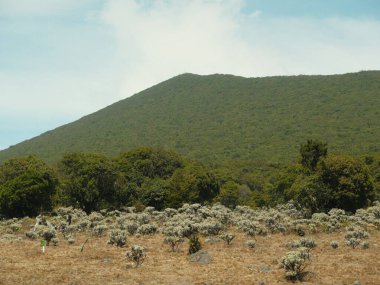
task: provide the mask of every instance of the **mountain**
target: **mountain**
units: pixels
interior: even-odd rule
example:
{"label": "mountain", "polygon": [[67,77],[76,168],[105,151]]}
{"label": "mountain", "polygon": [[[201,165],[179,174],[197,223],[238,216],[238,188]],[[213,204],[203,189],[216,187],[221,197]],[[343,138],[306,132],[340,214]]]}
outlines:
{"label": "mountain", "polygon": [[53,162],[59,159],[65,152],[74,151],[96,152],[111,155],[139,146],[152,146],[175,150],[190,157],[206,161],[220,161],[230,159],[246,159],[280,161],[287,161],[297,159],[300,144],[311,138],[328,141],[329,151],[354,154],[380,152],[380,71],[366,71],[341,75],[315,76],[282,76],[258,78],[246,78],[221,74],[203,76],[191,74],[183,74],[163,82],[78,120],[11,147],[0,152],[0,163],[11,157],[29,154],[35,154],[48,161]]}

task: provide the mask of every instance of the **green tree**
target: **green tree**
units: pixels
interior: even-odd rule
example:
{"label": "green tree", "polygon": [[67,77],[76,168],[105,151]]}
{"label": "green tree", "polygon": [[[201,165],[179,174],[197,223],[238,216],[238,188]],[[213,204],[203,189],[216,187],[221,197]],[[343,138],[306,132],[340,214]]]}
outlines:
{"label": "green tree", "polygon": [[169,188],[168,181],[163,179],[156,178],[151,180],[147,179],[139,190],[140,201],[147,206],[152,206],[159,210],[163,210],[167,202],[167,197],[169,192]]}
{"label": "green tree", "polygon": [[330,190],[330,198],[328,206],[329,208],[338,207],[349,211],[353,211],[359,208],[367,206],[369,201],[372,199],[374,194],[373,189],[373,180],[366,165],[361,161],[349,156],[330,156],[322,161],[317,172],[319,181],[323,184]]}
{"label": "green tree", "polygon": [[214,174],[210,172],[202,165],[198,163],[189,163],[183,168],[176,170],[169,181],[170,192],[168,194],[168,207],[180,207],[184,203],[203,203],[207,202],[210,203],[215,196],[219,193],[220,187],[218,182]]}
{"label": "green tree", "polygon": [[225,206],[230,208],[234,208],[241,202],[241,198],[239,194],[239,184],[236,183],[232,181],[229,181],[222,186],[218,195],[215,199],[216,202],[219,202]]}
{"label": "green tree", "polygon": [[52,169],[47,166],[45,162],[34,156],[27,156],[29,157],[15,158],[6,161],[0,168],[0,214],[10,217],[19,217],[28,215],[33,216],[37,215],[41,210],[48,211],[52,209],[52,198],[55,192],[58,181],[55,174]]}
{"label": "green tree", "polygon": [[302,144],[300,148],[301,160],[301,164],[308,169],[314,172],[320,159],[327,156],[327,143],[324,143],[320,141],[314,140],[307,140],[307,144]]}
{"label": "green tree", "polygon": [[61,193],[63,200],[65,200],[67,204],[80,207],[87,212],[100,209],[100,208],[113,206],[118,193],[115,189],[115,184],[117,177],[117,175],[111,162],[104,156],[96,154],[75,153],[71,153],[65,155],[59,165],[59,169],[62,176],[62,185]]}
{"label": "green tree", "polygon": [[167,179],[173,174],[175,170],[183,166],[183,162],[179,155],[173,152],[145,147],[141,147],[136,149],[120,154],[115,161],[119,171],[130,181],[134,181],[140,187],[146,177],[152,179],[157,177]]}

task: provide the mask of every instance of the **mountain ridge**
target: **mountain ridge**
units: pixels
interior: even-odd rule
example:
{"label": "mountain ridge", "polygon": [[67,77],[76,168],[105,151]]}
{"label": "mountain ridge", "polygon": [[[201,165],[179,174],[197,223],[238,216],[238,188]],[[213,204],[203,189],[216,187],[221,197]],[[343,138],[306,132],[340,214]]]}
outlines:
{"label": "mountain ridge", "polygon": [[98,111],[4,150],[0,151],[0,163],[11,157],[31,154],[35,154],[50,162],[56,161],[66,152],[75,151],[96,152],[111,155],[139,146],[161,147],[175,150],[190,157],[206,161],[218,161],[228,159],[288,160],[294,158],[300,144],[310,137],[326,140],[333,151],[354,154],[361,154],[380,151],[378,143],[380,136],[379,112],[380,106],[380,71],[364,71],[339,75],[313,75],[279,76],[248,78],[224,74],[200,75],[185,73],[164,81],[134,95],[114,103]]}

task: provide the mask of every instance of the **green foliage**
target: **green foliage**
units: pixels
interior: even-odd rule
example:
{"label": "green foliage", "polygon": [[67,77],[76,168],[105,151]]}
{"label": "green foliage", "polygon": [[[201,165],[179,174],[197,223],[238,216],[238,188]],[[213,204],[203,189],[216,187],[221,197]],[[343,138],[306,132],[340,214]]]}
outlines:
{"label": "green foliage", "polygon": [[318,162],[320,159],[327,156],[327,143],[324,143],[319,141],[311,140],[307,140],[307,144],[302,144],[300,149],[301,159],[301,164],[305,167],[312,171],[316,169]]}
{"label": "green foliage", "polygon": [[134,181],[139,187],[143,183],[144,179],[148,178],[152,179],[157,178],[169,178],[177,168],[181,168],[183,166],[183,162],[179,155],[173,152],[145,147],[141,147],[121,154],[116,159],[118,170],[125,175],[124,176],[128,178],[128,181]]}
{"label": "green foliage", "polygon": [[328,208],[338,208],[351,211],[367,206],[370,199],[373,198],[373,182],[368,169],[362,161],[349,156],[331,156],[321,162],[318,172],[320,182],[324,184],[330,191],[331,196],[329,201]]}
{"label": "green foliage", "polygon": [[211,202],[214,197],[219,193],[219,184],[214,174],[209,171],[206,167],[198,163],[189,163],[183,168],[176,170],[170,180],[169,183],[170,192],[168,194],[168,207],[178,207],[185,203],[198,203]]}
{"label": "green foliage", "polygon": [[355,155],[379,152],[380,128],[379,112],[380,100],[380,72],[372,71],[340,75],[318,76],[292,76],[257,78],[246,78],[228,75],[216,75],[202,76],[191,74],[185,74],[175,77],[72,123],[53,130],[0,152],[0,163],[11,157],[35,153],[47,161],[57,161],[67,152],[78,151],[100,153],[110,156],[144,145],[174,150],[191,158],[207,162],[219,162],[227,160],[256,160],[289,162],[295,158],[299,151],[298,146],[312,136],[329,143],[329,152],[344,152]]}
{"label": "green foliage", "polygon": [[196,234],[192,234],[189,238],[189,248],[188,252],[189,254],[193,254],[201,250],[202,248],[201,241],[200,243],[199,236]]}
{"label": "green foliage", "polygon": [[13,217],[17,217],[31,215],[29,216],[37,215],[41,210],[48,211],[52,209],[52,198],[55,192],[57,184],[57,179],[55,173],[41,160],[34,156],[30,156],[22,158],[14,158],[7,161],[0,167],[0,214]]}
{"label": "green foliage", "polygon": [[311,175],[301,174],[297,175],[295,180],[288,184],[285,190],[285,195],[287,199],[294,199],[300,206],[308,208],[311,212],[326,211],[332,208],[338,208],[350,211],[354,211],[359,208],[367,206],[369,201],[373,199],[374,195],[373,186],[373,180],[366,165],[358,159],[348,156],[335,155],[322,160],[315,173]]}
{"label": "green foliage", "polygon": [[116,198],[114,185],[117,177],[113,166],[109,160],[105,156],[94,154],[72,153],[65,155],[60,163],[59,168],[61,175],[62,184],[61,189],[61,194],[64,201],[70,205],[74,205],[83,209],[88,213],[111,205],[114,203]]}
{"label": "green foliage", "polygon": [[239,205],[240,196],[239,195],[238,184],[232,181],[229,181],[223,185],[218,196],[217,196],[215,200],[216,202],[220,202],[221,204],[230,208],[234,208],[238,205]]}

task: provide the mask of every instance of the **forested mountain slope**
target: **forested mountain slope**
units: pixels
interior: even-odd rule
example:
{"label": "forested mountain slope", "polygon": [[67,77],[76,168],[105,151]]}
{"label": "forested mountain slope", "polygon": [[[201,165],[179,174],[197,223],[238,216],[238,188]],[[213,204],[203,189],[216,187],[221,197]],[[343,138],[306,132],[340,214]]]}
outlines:
{"label": "forested mountain slope", "polygon": [[228,159],[248,159],[274,161],[287,161],[296,158],[300,144],[310,138],[316,138],[327,142],[330,151],[354,154],[364,154],[380,151],[380,70],[339,75],[319,76],[287,76],[256,78],[246,78],[229,75],[214,75],[202,76],[191,74],[185,74],[177,76],[78,120],[11,147],[0,152],[0,163],[11,157],[29,154],[35,154],[50,162],[58,160],[65,153],[71,151],[97,152],[112,155],[139,146],[152,146],[175,150],[190,157],[205,161],[220,161]]}

